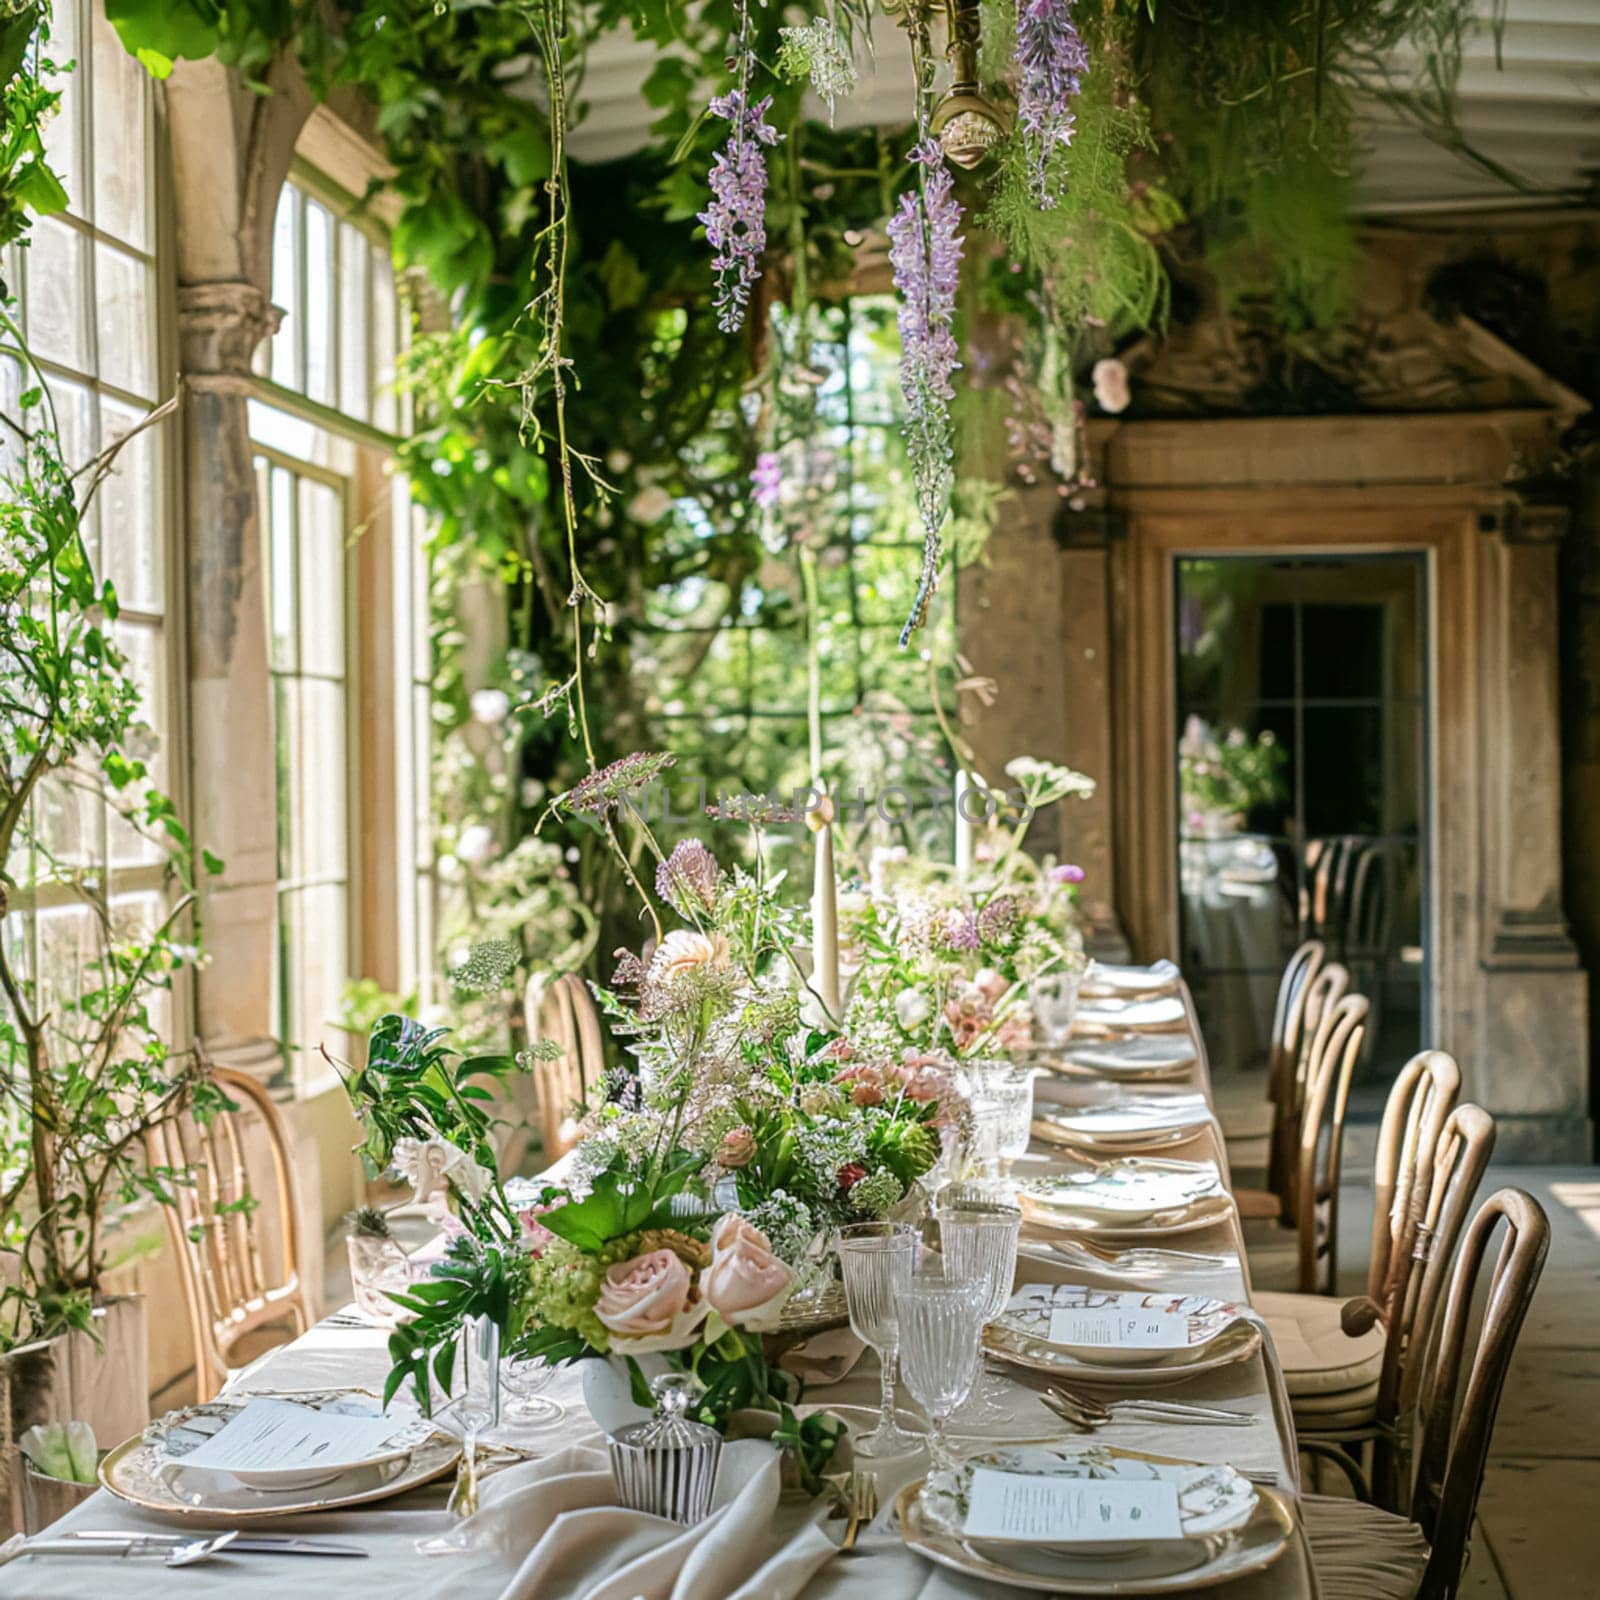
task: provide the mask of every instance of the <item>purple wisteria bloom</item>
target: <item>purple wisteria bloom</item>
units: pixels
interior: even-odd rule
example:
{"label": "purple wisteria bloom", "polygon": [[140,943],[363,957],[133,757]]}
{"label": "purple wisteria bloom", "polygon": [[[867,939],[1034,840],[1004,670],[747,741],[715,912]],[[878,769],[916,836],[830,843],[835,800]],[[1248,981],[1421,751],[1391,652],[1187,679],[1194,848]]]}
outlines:
{"label": "purple wisteria bloom", "polygon": [[1041,209],[1055,206],[1057,198],[1048,177],[1049,162],[1056,149],[1071,144],[1076,122],[1071,105],[1089,68],[1089,53],[1072,19],[1072,0],[1020,0],[1017,11],[1016,58],[1018,119],[1022,127],[1030,190]]}
{"label": "purple wisteria bloom", "polygon": [[750,106],[743,85],[711,100],[710,111],[733,125],[727,142],[717,154],[708,178],[713,198],[707,211],[699,215],[714,253],[713,267],[717,280],[714,300],[720,328],[727,333],[742,327],[751,287],[760,276],[761,258],[765,248],[766,147],[776,144],[780,135],[764,118],[772,102],[769,96]]}
{"label": "purple wisteria bloom", "polygon": [[774,451],[763,451],[758,453],[751,477],[754,499],[758,507],[764,510],[773,508],[779,501],[782,484],[782,470],[779,456]]}
{"label": "purple wisteria bloom", "polygon": [[921,581],[900,641],[903,647],[925,616],[927,604],[937,580],[941,529],[947,513],[953,481],[953,445],[949,403],[954,397],[952,374],[960,366],[954,330],[955,303],[964,241],[960,232],[963,216],[937,141],[925,136],[911,149],[910,159],[924,168],[919,192],[904,196],[888,226],[891,265],[898,296],[897,320],[901,339],[900,382],[907,412],[904,430],[924,535],[924,554]]}

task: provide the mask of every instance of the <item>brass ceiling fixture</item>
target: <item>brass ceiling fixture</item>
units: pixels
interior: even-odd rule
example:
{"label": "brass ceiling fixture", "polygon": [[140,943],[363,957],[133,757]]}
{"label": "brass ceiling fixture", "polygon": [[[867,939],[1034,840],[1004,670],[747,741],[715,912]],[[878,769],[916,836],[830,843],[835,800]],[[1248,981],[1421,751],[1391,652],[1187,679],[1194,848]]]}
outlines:
{"label": "brass ceiling fixture", "polygon": [[930,126],[949,161],[965,169],[975,169],[1005,134],[1008,122],[1003,112],[981,91],[978,70],[981,15],[979,0],[946,0],[948,36],[947,55],[953,67],[954,81],[933,112]]}
{"label": "brass ceiling fixture", "polygon": [[980,0],[885,0],[884,9],[912,34],[914,54],[924,55],[935,17],[942,11],[947,31],[946,55],[952,65],[953,81],[932,112],[928,130],[936,136],[947,160],[967,170],[977,168],[1008,130],[1008,115],[982,92],[979,78]]}

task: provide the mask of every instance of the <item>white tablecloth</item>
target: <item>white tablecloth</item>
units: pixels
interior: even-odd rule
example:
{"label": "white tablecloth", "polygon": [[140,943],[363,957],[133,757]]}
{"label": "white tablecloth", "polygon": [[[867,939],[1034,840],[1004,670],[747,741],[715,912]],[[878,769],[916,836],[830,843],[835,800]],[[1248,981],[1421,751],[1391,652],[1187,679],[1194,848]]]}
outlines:
{"label": "white tablecloth", "polygon": [[[166,1600],[177,1591],[200,1600],[273,1600],[312,1592],[422,1600],[489,1600],[530,1594],[515,1578],[522,1554],[486,1549],[430,1558],[417,1554],[415,1541],[450,1530],[442,1486],[437,1486],[394,1500],[344,1513],[271,1523],[270,1531],[294,1531],[360,1542],[371,1554],[361,1561],[249,1555],[173,1572],[149,1563],[96,1558],[29,1558],[0,1569],[0,1594],[8,1600],[81,1600],[114,1594],[118,1600]],[[1094,1436],[1102,1442],[1275,1473],[1287,1489],[1296,1481],[1293,1433],[1267,1343],[1262,1354],[1158,1392],[1253,1413],[1252,1426],[1221,1428],[1117,1420]],[[856,1556],[828,1559],[804,1591],[806,1600],[998,1600],[1022,1592],[976,1583],[933,1566],[907,1549],[894,1533],[888,1507],[898,1484],[892,1469],[879,1474],[884,1515],[861,1539]],[[251,1372],[251,1390],[302,1390],[350,1386],[380,1388],[388,1366],[380,1332],[322,1325]],[[1236,1218],[1209,1230],[1172,1239],[1172,1246],[1221,1255],[1224,1265],[1120,1281],[1125,1287],[1186,1289],[1246,1302],[1248,1286]],[[1314,1600],[1317,1589],[1299,1542],[1269,1569],[1213,1592],[1217,1600]],[[579,1376],[567,1370],[548,1391],[569,1407],[564,1421],[520,1440],[539,1451],[604,1443],[582,1404]],[[1040,1401],[1026,1374],[1007,1387],[1009,1417],[987,1431],[1000,1440],[1061,1436],[1062,1427]],[[169,1526],[100,1492],[57,1527],[167,1531]],[[877,1372],[870,1355],[840,1383],[811,1390],[810,1400],[869,1408],[877,1402]],[[1119,1280],[1068,1266],[1043,1247],[1027,1245],[1018,1278],[1118,1285]],[[815,1508],[785,1501],[776,1512],[771,1539],[800,1530]],[[566,1600],[584,1593],[582,1577],[542,1581],[535,1600]],[[1220,1130],[1211,1127],[1195,1146],[1161,1154],[1221,1154]],[[1051,1086],[1052,1097],[1104,1097],[1106,1089],[1088,1083]],[[1059,1160],[1037,1146],[1027,1165],[1048,1168]],[[1203,1059],[1187,1086],[1208,1091]],[[659,1591],[663,1600],[679,1600],[670,1582]],[[691,1600],[723,1600],[695,1592]],[[921,1472],[914,1458],[905,1475]]]}

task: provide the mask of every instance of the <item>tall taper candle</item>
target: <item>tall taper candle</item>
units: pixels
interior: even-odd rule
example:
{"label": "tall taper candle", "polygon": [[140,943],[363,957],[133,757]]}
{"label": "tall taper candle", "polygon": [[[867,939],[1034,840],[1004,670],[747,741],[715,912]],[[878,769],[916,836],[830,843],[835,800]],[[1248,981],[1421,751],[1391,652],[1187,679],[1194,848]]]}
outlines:
{"label": "tall taper candle", "polygon": [[964,880],[970,873],[973,863],[973,829],[963,810],[964,797],[974,788],[965,767],[957,767],[954,781],[954,837],[955,843],[954,862],[957,879]]}
{"label": "tall taper candle", "polygon": [[812,919],[813,967],[811,985],[834,1020],[841,1020],[841,1008],[836,876],[832,828],[833,808],[830,799],[824,798],[807,819],[816,831],[816,846]]}

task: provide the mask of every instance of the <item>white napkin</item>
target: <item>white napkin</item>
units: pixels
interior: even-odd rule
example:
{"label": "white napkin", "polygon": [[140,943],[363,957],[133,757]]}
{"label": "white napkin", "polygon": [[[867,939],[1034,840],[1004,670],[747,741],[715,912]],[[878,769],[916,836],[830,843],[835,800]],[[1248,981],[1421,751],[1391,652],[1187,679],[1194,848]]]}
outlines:
{"label": "white napkin", "polygon": [[470,1542],[487,1544],[513,1556],[525,1552],[514,1577],[500,1593],[500,1600],[795,1600],[837,1546],[817,1524],[818,1505],[780,1506],[780,1455],[768,1442],[751,1440],[729,1443],[722,1453],[714,1510],[702,1523],[689,1528],[617,1506],[606,1451],[577,1445],[542,1459],[506,1469],[485,1480],[480,1493],[480,1511],[462,1527]]}

